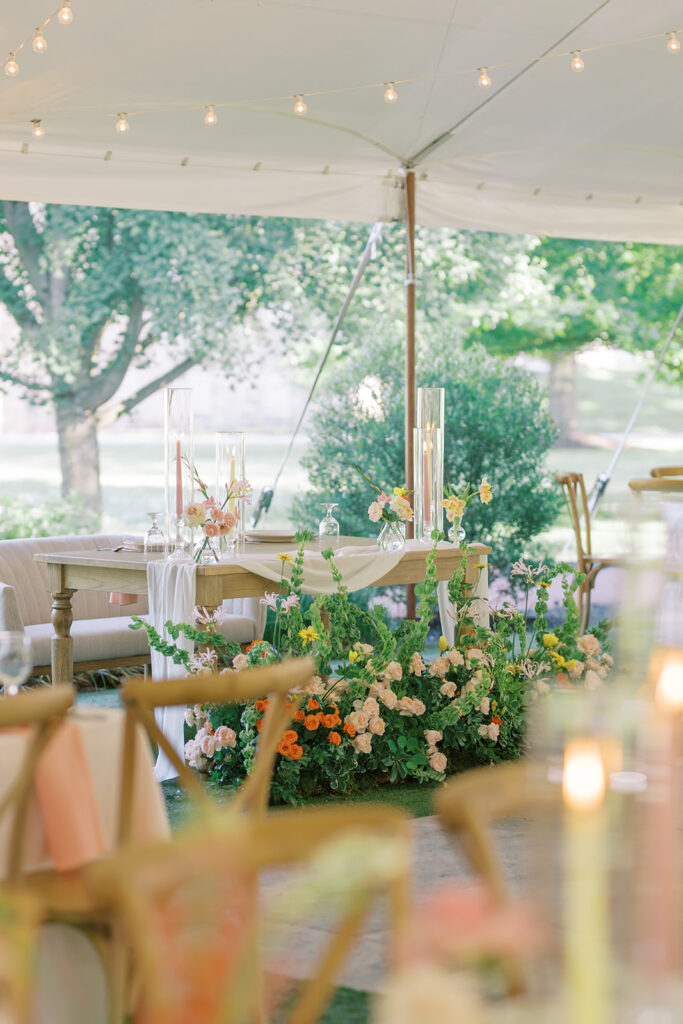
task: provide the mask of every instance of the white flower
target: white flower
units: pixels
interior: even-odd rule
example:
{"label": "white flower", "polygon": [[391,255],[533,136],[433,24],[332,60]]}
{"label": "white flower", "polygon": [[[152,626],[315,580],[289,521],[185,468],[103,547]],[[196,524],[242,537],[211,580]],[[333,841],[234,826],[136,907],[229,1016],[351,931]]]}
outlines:
{"label": "white flower", "polygon": [[488,737],[488,725],[483,724],[478,727],[478,734],[482,737]]}
{"label": "white flower", "polygon": [[482,698],[479,707],[479,711],[484,715],[488,715],[490,712],[490,697],[486,696]]}
{"label": "white flower", "polygon": [[260,599],[259,603],[276,611],[277,611],[278,607],[278,595],[274,592],[265,592],[263,597]]}
{"label": "white flower", "polygon": [[186,723],[189,727],[194,727],[196,724],[196,720],[194,715],[193,708],[187,707],[184,714],[184,718]]}
{"label": "white flower", "polygon": [[580,652],[592,656],[597,656],[601,653],[602,647],[601,642],[592,634],[586,634],[577,638],[576,645]]}
{"label": "white flower", "polygon": [[232,663],[233,668],[238,671],[242,670],[248,666],[248,658],[244,653],[240,653],[233,658]]}
{"label": "white flower", "polygon": [[496,723],[493,722],[488,725],[488,734],[489,738],[495,742],[498,740],[500,730],[500,726]]}
{"label": "white flower", "polygon": [[193,611],[193,616],[194,620],[197,625],[219,625],[226,619],[227,615],[221,605],[211,612],[208,611],[206,607],[197,605]]}

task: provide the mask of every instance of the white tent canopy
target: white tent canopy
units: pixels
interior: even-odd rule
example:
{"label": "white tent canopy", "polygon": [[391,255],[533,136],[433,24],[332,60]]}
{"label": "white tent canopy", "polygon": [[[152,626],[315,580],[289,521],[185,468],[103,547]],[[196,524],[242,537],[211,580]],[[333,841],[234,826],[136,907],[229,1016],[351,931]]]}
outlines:
{"label": "white tent canopy", "polygon": [[[0,77],[0,198],[131,207],[387,221],[403,217],[403,167],[416,170],[418,224],[640,241],[683,242],[683,149],[679,138],[683,53],[668,54],[665,34],[683,20],[677,0],[421,0],[72,0],[73,23],[66,28],[53,19],[44,30],[47,52],[34,54],[30,41],[17,55],[19,75]],[[0,32],[5,52],[13,50],[58,6],[58,0],[24,0],[5,6]],[[390,106],[383,99],[384,81],[397,81],[398,101]],[[479,89],[476,67],[489,66],[492,88]],[[572,73],[568,52],[581,49],[585,70]],[[117,113],[126,112],[131,129],[123,136],[114,130]],[[308,112],[295,116],[292,95],[303,92]],[[217,126],[204,125],[205,104],[216,104]],[[46,137],[33,139],[30,121],[40,117]]]}

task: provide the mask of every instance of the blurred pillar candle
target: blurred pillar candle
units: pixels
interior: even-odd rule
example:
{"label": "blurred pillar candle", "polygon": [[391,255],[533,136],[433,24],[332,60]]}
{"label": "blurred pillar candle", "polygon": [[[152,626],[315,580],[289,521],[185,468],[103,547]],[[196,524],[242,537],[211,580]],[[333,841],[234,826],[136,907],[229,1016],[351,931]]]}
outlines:
{"label": "blurred pillar candle", "polygon": [[600,742],[596,739],[575,739],[568,742],[565,751],[562,784],[565,809],[564,820],[564,877],[565,989],[567,1005],[566,1024],[609,1024],[612,1020],[609,915],[608,831],[605,801],[605,770]]}

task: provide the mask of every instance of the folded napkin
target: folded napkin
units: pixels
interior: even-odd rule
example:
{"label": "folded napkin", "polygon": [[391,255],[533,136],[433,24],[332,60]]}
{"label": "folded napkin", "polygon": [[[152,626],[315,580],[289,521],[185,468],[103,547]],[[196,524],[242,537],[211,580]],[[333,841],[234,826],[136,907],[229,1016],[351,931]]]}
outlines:
{"label": "folded napkin", "polygon": [[35,791],[43,822],[48,848],[58,871],[72,870],[104,855],[107,851],[105,833],[81,733],[76,722],[66,721],[60,724],[38,761],[35,773]]}

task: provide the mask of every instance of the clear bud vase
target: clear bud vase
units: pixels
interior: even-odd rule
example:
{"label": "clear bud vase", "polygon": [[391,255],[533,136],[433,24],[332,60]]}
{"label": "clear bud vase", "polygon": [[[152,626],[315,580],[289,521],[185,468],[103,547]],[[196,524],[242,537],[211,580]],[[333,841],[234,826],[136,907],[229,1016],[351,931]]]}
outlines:
{"label": "clear bud vase", "polygon": [[405,528],[403,524],[398,521],[394,522],[384,522],[377,540],[377,545],[381,550],[388,551],[397,551],[402,549],[405,544]]}
{"label": "clear bud vase", "polygon": [[462,517],[461,517],[454,520],[448,532],[448,540],[453,543],[458,545],[464,541],[466,536],[466,532],[462,526]]}
{"label": "clear bud vase", "polygon": [[193,510],[189,508],[194,500],[193,406],[192,388],[166,388],[165,394],[165,495],[167,528],[166,535],[166,554],[170,561],[191,561],[193,548],[191,519]]}
{"label": "clear bud vase", "polygon": [[244,546],[244,529],[245,503],[244,498],[233,497],[236,485],[244,483],[245,477],[245,432],[216,432],[216,499],[226,516],[226,520],[219,538],[220,551],[219,556],[220,561],[228,561],[234,559],[236,553],[242,553]]}

